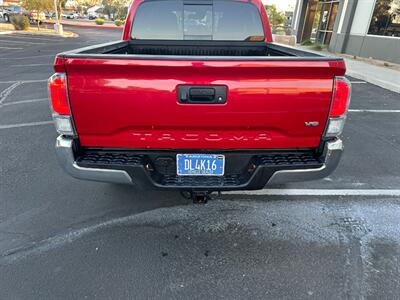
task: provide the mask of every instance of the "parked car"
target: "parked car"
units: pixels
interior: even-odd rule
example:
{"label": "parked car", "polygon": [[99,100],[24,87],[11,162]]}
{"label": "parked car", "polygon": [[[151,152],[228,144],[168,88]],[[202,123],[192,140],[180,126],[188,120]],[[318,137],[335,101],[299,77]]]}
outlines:
{"label": "parked car", "polygon": [[3,7],[0,7],[0,19],[4,19],[4,15],[6,11],[7,10]]}
{"label": "parked car", "polygon": [[78,14],[77,13],[69,12],[64,12],[66,13],[62,13],[62,17],[68,19],[76,19],[78,18]]}
{"label": "parked car", "polygon": [[34,22],[37,23],[37,22],[41,23],[46,20],[46,16],[44,12],[38,12],[34,10],[30,12],[29,13],[28,15],[30,22]]}
{"label": "parked car", "polygon": [[11,17],[14,15],[19,14],[27,15],[27,13],[22,7],[14,5],[15,6],[12,6],[5,8],[3,13],[2,14],[2,18],[3,18],[5,22],[9,23],[11,21]]}
{"label": "parked car", "polygon": [[97,18],[100,18],[101,16],[101,15],[95,12],[90,12],[92,13],[88,13],[88,18],[89,20],[93,20]]}
{"label": "parked car", "polygon": [[52,19],[53,18],[53,14],[55,18],[55,13],[48,11],[44,11],[45,17],[47,19]]}
{"label": "parked car", "polygon": [[77,14],[76,18],[79,19],[83,19],[87,18],[85,14],[81,13],[77,13],[76,16]]}
{"label": "parked car", "polygon": [[273,43],[267,15],[261,0],[205,2],[201,0],[194,0],[187,4],[184,0],[150,1],[134,0],[125,26],[122,40],[61,53],[56,57],[54,67],[56,73],[48,80],[54,119],[59,136],[56,142],[56,153],[60,163],[69,174],[76,178],[107,182],[133,184],[137,186],[191,191],[194,198],[212,191],[247,189],[261,189],[268,185],[317,179],[329,175],[338,165],[343,149],[341,136],[350,99],[351,87],[345,76],[345,64],[342,58],[297,49]]}

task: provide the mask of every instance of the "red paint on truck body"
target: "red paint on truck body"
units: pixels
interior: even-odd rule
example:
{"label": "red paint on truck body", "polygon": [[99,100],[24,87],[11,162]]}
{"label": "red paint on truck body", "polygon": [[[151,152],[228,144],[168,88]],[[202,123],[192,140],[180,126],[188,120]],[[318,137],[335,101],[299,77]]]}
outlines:
{"label": "red paint on truck body", "polygon": [[[345,68],[343,61],[331,60],[318,61],[304,60],[234,60],[230,61],[206,60],[178,60],[166,59],[158,60],[102,58],[65,58],[63,62],[68,78],[70,106],[81,146],[135,149],[281,149],[314,148],[319,147],[328,116],[331,103],[334,76],[344,76]],[[225,85],[227,89],[227,102],[223,104],[179,104],[177,90],[179,85]],[[122,37],[129,41],[132,22],[138,6],[143,0],[133,1]],[[265,32],[265,42],[272,41],[267,16],[260,0],[250,0],[259,8]],[[305,122],[318,122],[319,126],[307,127]]]}
{"label": "red paint on truck body", "polygon": [[[297,148],[318,147],[328,115],[331,100],[334,75],[343,75],[343,66],[334,62],[322,61],[318,62],[300,61],[196,61],[148,60],[80,59],[68,58],[66,62],[69,87],[69,95],[76,128],[83,146],[91,146],[125,148],[218,148],[222,149],[249,148]],[[177,87],[180,85],[227,85],[228,91],[227,104],[178,104]],[[317,127],[306,127],[304,122],[316,121],[321,124]]]}

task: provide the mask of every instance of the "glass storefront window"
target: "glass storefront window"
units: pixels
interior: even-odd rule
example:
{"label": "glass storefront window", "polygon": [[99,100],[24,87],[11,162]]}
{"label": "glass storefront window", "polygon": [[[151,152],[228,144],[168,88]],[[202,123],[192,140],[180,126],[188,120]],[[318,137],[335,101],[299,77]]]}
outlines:
{"label": "glass storefront window", "polygon": [[371,21],[369,29],[368,34],[376,35],[389,36],[400,37],[400,0],[377,0]]}
{"label": "glass storefront window", "polygon": [[331,38],[336,17],[338,9],[339,1],[337,0],[320,0],[318,7],[319,26],[317,30],[316,39],[317,42],[323,44],[329,44]]}
{"label": "glass storefront window", "polygon": [[330,42],[335,23],[339,5],[340,0],[310,0],[308,1],[304,0],[307,4],[306,10],[306,14],[304,17],[304,23],[300,40],[301,42],[309,40],[321,44],[329,44]]}
{"label": "glass storefront window", "polygon": [[332,6],[329,19],[328,26],[328,31],[333,31],[334,24],[338,9],[338,3],[333,3]]}
{"label": "glass storefront window", "polygon": [[329,13],[330,9],[330,2],[329,4],[325,4],[322,6],[321,15],[320,19],[321,21],[319,30],[326,30],[328,22]]}

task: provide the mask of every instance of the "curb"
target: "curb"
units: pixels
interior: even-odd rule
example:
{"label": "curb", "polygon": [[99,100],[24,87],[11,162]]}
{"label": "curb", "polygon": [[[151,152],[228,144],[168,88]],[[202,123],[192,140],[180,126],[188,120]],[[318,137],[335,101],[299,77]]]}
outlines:
{"label": "curb", "polygon": [[0,35],[13,34],[17,33],[21,35],[35,35],[44,37],[48,36],[49,37],[53,37],[72,38],[78,38],[79,36],[79,34],[70,31],[66,31],[63,33],[67,32],[71,34],[72,35],[66,36],[61,36],[57,34],[45,32],[37,32],[21,31],[13,30],[15,31],[10,31],[0,32]]}
{"label": "curb", "polygon": [[[84,24],[80,24],[66,23],[62,22],[60,23],[64,26],[69,26],[85,28],[97,28],[102,29],[100,28],[110,29],[123,30],[124,26],[117,27],[117,26],[110,25],[106,25]],[[52,22],[44,22],[44,23],[53,25],[54,24],[56,23]]]}

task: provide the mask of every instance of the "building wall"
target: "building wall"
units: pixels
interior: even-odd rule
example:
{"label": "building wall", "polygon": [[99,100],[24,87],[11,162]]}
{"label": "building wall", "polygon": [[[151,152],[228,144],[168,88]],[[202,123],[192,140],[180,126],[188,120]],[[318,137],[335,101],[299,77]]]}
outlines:
{"label": "building wall", "polygon": [[[329,46],[330,51],[365,57],[370,57],[400,64],[400,38],[396,37],[373,35],[369,35],[368,32],[376,0],[340,0],[338,12],[335,22],[334,31]],[[294,17],[294,33],[297,37],[297,41],[300,42],[302,31],[305,24],[306,9],[308,0],[298,0],[296,6]]]}
{"label": "building wall", "polygon": [[396,63],[400,63],[400,38],[396,37],[373,35],[369,35],[368,31],[375,6],[375,0],[343,0],[341,4],[337,18],[340,18],[338,29],[333,35],[329,47],[331,51],[365,57],[370,57],[390,61]]}
{"label": "building wall", "polygon": [[296,3],[295,12],[294,10],[293,29],[293,34],[296,35],[297,42],[301,42],[301,38],[305,22],[308,0],[298,0]]}
{"label": "building wall", "polygon": [[375,5],[375,0],[363,0],[357,2],[356,10],[355,11],[351,28],[350,33],[352,35],[366,35],[368,31],[372,15]]}

